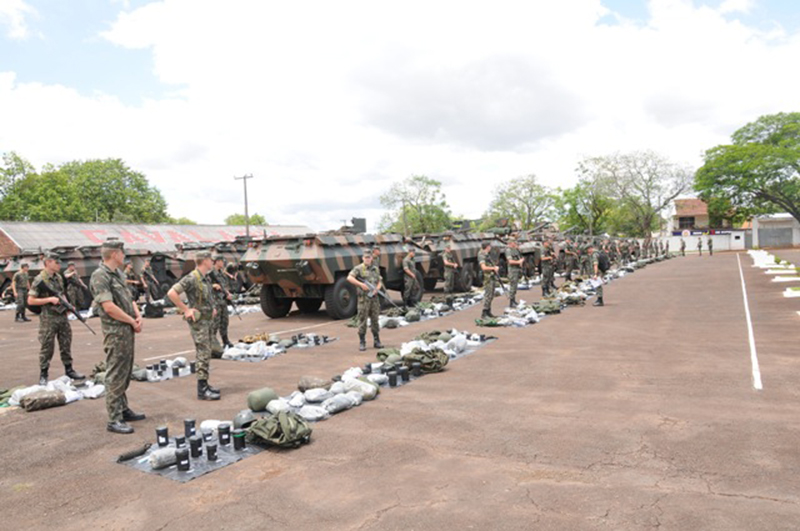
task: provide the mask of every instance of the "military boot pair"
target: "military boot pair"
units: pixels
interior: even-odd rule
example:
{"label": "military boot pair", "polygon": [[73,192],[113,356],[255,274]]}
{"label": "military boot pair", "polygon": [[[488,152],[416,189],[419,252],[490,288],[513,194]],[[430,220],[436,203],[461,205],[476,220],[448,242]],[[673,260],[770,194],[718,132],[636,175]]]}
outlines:
{"label": "military boot pair", "polygon": [[65,368],[65,373],[70,379],[75,380],[84,380],[85,376],[75,371],[71,365],[66,365]]}
{"label": "military boot pair", "polygon": [[208,384],[207,380],[197,380],[197,396],[199,400],[219,400],[221,397],[220,391],[212,387]]}
{"label": "military boot pair", "polygon": [[593,304],[593,306],[602,307],[604,306],[604,302],[602,297],[599,297]]}
{"label": "military boot pair", "polygon": [[383,346],[380,340],[379,334],[375,333],[374,335],[373,333],[374,341],[374,348],[379,349],[383,348]]}
{"label": "military boot pair", "polygon": [[122,420],[115,421],[107,423],[107,431],[120,434],[130,434],[134,432],[134,428],[127,424],[127,422],[141,421],[145,419],[147,415],[136,413],[128,408],[123,413]]}
{"label": "military boot pair", "polygon": [[364,334],[359,334],[359,351],[366,351],[366,335]]}

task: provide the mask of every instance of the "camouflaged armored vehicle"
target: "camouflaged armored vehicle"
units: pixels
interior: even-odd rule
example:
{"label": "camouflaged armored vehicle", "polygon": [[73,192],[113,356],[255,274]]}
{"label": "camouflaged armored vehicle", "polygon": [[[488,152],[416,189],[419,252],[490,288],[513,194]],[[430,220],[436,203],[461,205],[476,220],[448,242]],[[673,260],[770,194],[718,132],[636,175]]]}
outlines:
{"label": "camouflaged armored vehicle", "polygon": [[455,289],[463,293],[471,290],[473,286],[482,286],[482,277],[477,259],[482,246],[485,241],[490,241],[492,245],[491,258],[502,268],[505,263],[505,257],[503,251],[506,245],[495,234],[484,233],[448,232],[433,234],[417,235],[413,237],[416,245],[431,254],[431,266],[424,280],[425,290],[432,291],[435,287],[437,282],[444,279],[444,272],[443,255],[446,243],[444,237],[448,235],[451,237],[451,245],[456,261],[460,266],[457,271],[455,281]]}
{"label": "camouflaged armored vehicle", "polygon": [[[261,285],[261,306],[266,315],[273,318],[285,317],[294,303],[302,313],[312,313],[318,311],[324,301],[327,314],[336,319],[345,319],[355,315],[357,308],[357,289],[347,281],[347,276],[353,267],[361,263],[364,250],[377,246],[381,251],[379,266],[385,287],[391,290],[402,290],[404,283],[402,261],[405,256],[403,237],[397,234],[356,234],[327,233],[288,237],[271,237],[252,243],[242,259],[250,280]],[[417,279],[420,286],[431,265],[430,254],[417,248],[415,257]],[[421,300],[422,289],[414,295],[415,300]]]}

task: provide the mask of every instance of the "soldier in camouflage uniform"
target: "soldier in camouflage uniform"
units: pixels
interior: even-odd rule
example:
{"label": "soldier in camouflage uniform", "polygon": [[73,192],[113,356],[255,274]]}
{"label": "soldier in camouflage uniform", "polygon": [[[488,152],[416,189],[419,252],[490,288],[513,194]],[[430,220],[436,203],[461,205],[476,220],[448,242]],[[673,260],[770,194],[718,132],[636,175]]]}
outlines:
{"label": "soldier in camouflage uniform", "polygon": [[146,419],[145,415],[136,413],[129,408],[126,393],[130,382],[134,356],[135,334],[142,331],[142,319],[137,305],[134,303],[120,268],[124,262],[125,256],[123,243],[116,240],[109,240],[101,246],[102,263],[93,273],[90,280],[90,290],[92,294],[94,311],[100,316],[103,335],[103,345],[106,356],[106,404],[109,420],[107,424],[107,431],[128,435],[135,430],[126,423]]}
{"label": "soldier in camouflage uniform", "polygon": [[702,246],[703,246],[701,237],[698,237],[697,243],[697,247],[699,254],[699,256],[702,256]]}
{"label": "soldier in camouflage uniform", "polygon": [[508,268],[509,290],[508,288],[509,306],[517,306],[516,295],[521,273],[522,264],[524,260],[519,250],[517,240],[513,238],[509,240],[508,247],[505,252]]}
{"label": "soldier in camouflage uniform", "polygon": [[[168,296],[183,314],[184,318],[187,322],[196,350],[197,398],[201,400],[219,400],[221,396],[220,391],[208,384],[212,341],[213,322],[216,316],[216,304],[212,286],[208,275],[214,264],[209,251],[198,251],[195,257],[196,268],[184,277],[169,290]],[[186,295],[189,305],[185,304],[181,299],[182,294]]]}
{"label": "soldier in camouflage uniform", "polygon": [[565,279],[572,281],[572,274],[578,263],[578,253],[575,245],[571,239],[567,238],[565,242]]}
{"label": "soldier in camouflage uniform", "polygon": [[579,252],[580,258],[579,260],[581,277],[586,278],[590,277],[590,261],[588,256],[587,249],[588,244],[584,241],[580,246]]}
{"label": "soldier in camouflage uniform", "polygon": [[54,353],[56,340],[58,340],[61,360],[65,368],[65,374],[72,379],[81,380],[85,377],[73,369],[73,360],[71,354],[72,331],[67,316],[66,309],[54,294],[64,294],[64,283],[60,273],[60,266],[59,255],[48,252],[44,256],[44,269],[33,281],[27,302],[29,306],[41,306],[39,331],[40,351],[39,357],[40,371],[39,385],[46,385],[48,380],[49,366]]}
{"label": "soldier in camouflage uniform", "polygon": [[155,275],[152,268],[150,259],[146,259],[142,271],[141,278],[144,289],[149,295],[151,299],[155,300],[160,298],[160,284]]}
{"label": "soldier in camouflage uniform", "polygon": [[30,282],[28,274],[29,265],[26,263],[21,265],[20,270],[13,276],[12,283],[12,289],[16,303],[16,309],[15,322],[29,322],[30,320],[25,314],[27,303],[28,294],[30,289]]}
{"label": "soldier in camouflage uniform", "polygon": [[478,261],[480,269],[483,274],[483,281],[484,293],[483,310],[481,315],[481,319],[496,318],[491,312],[491,306],[495,293],[495,275],[499,272],[499,267],[495,266],[492,261],[490,256],[491,246],[491,242],[485,241],[482,246],[482,248],[478,255]]}
{"label": "soldier in camouflage uniform", "polygon": [[125,267],[126,283],[130,291],[133,298],[134,302],[138,301],[140,293],[140,288],[142,284],[131,263],[128,263]]}
{"label": "soldier in camouflage uniform", "polygon": [[604,306],[602,276],[602,273],[599,268],[599,257],[593,246],[590,245],[587,251],[592,268],[592,277],[601,283],[595,289],[597,300],[592,304],[595,306]]}
{"label": "soldier in camouflage uniform", "polygon": [[682,237],[681,239],[680,248],[681,256],[685,256],[686,243],[684,239]]}
{"label": "soldier in camouflage uniform", "polygon": [[407,256],[402,260],[404,287],[403,297],[404,299],[404,304],[408,307],[412,307],[416,306],[416,302],[414,300],[414,294],[421,289],[417,281],[415,261],[415,251],[414,247],[409,247]]}
{"label": "soldier in camouflage uniform", "polygon": [[551,241],[549,239],[544,241],[544,245],[542,251],[541,262],[542,266],[542,293],[543,297],[548,297],[555,287],[554,278],[555,258],[555,253],[552,247]]}
{"label": "soldier in camouflage uniform", "polygon": [[218,255],[214,259],[214,268],[209,274],[214,291],[217,304],[217,315],[214,324],[213,337],[215,346],[221,351],[217,339],[217,332],[221,337],[224,348],[229,348],[233,346],[228,338],[229,318],[228,302],[232,300],[232,296],[230,292],[230,280],[224,269],[225,265],[224,257]]}
{"label": "soldier in camouflage uniform", "polygon": [[709,256],[713,256],[713,241],[710,235],[707,240],[707,249],[708,247]]}
{"label": "soldier in camouflage uniform", "polygon": [[[378,293],[382,287],[382,281],[378,266],[373,264],[373,253],[365,249],[362,263],[353,268],[348,275],[348,281],[358,288],[358,311],[357,316],[358,322],[359,348],[360,352],[366,350],[367,319],[369,319],[374,341],[374,348],[383,348],[379,337],[380,327],[379,321],[380,309],[379,297]],[[366,283],[370,284],[374,289],[370,288]]]}
{"label": "soldier in camouflage uniform", "polygon": [[64,274],[64,277],[66,281],[66,292],[68,301],[77,308],[80,308],[81,296],[81,289],[86,287],[80,278],[74,262],[69,262],[67,269]]}
{"label": "soldier in camouflage uniform", "polygon": [[447,304],[452,306],[454,298],[453,294],[455,286],[455,276],[459,266],[452,250],[452,244],[449,238],[447,238],[443,255],[444,277],[445,282],[444,289]]}

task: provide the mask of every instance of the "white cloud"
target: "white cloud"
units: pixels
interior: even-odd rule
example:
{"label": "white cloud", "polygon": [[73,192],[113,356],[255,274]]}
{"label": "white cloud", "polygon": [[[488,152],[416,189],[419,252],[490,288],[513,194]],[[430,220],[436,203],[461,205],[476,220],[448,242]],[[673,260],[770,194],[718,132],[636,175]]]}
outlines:
{"label": "white cloud", "polygon": [[724,0],[719,8],[719,12],[724,14],[731,13],[749,13],[756,5],[756,0]]}
{"label": "white cloud", "polygon": [[598,0],[566,2],[406,2],[394,6],[368,1],[281,3],[246,0],[222,3],[203,0],[167,0],[122,13],[103,37],[119,46],[152,52],[156,77],[175,87],[174,96],[127,107],[107,94],[84,97],[67,87],[17,83],[12,73],[0,76],[0,146],[8,146],[39,164],[88,157],[121,157],[148,176],[167,196],[172,214],[214,223],[241,209],[241,186],[232,176],[254,173],[250,186],[251,210],[265,215],[270,222],[303,223],[323,230],[353,216],[366,216],[373,229],[382,214],[377,198],[396,180],[417,173],[442,180],[454,213],[478,218],[488,204],[492,188],[506,179],[534,172],[550,186],[570,186],[580,156],[652,148],[682,163],[698,166],[703,150],[728,140],[731,131],[762,114],[798,109],[797,75],[788,67],[800,53],[799,35],[766,34],[722,15],[722,9],[700,8],[685,0],[652,0],[649,21],[638,25],[617,16],[615,26],[598,22],[610,11]]}
{"label": "white cloud", "polygon": [[0,24],[7,27],[6,34],[8,38],[15,40],[23,40],[28,38],[31,34],[26,18],[29,16],[35,16],[38,12],[23,0],[0,0]]}

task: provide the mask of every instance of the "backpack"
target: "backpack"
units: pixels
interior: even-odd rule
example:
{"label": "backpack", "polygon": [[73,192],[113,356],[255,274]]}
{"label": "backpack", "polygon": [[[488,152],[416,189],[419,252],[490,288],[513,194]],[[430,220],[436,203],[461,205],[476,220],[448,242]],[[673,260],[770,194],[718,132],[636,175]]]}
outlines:
{"label": "backpack", "polygon": [[440,349],[433,349],[426,351],[418,348],[403,357],[403,362],[410,368],[413,362],[420,362],[422,373],[430,373],[442,371],[449,361],[449,357],[445,352]]}
{"label": "backpack", "polygon": [[605,252],[601,251],[598,254],[598,267],[599,271],[603,273],[607,272],[610,268],[610,261],[608,256]]}
{"label": "backpack", "polygon": [[312,429],[306,420],[291,411],[283,410],[274,415],[256,420],[247,430],[247,442],[268,446],[276,446],[282,448],[298,448],[301,444],[310,442]]}

